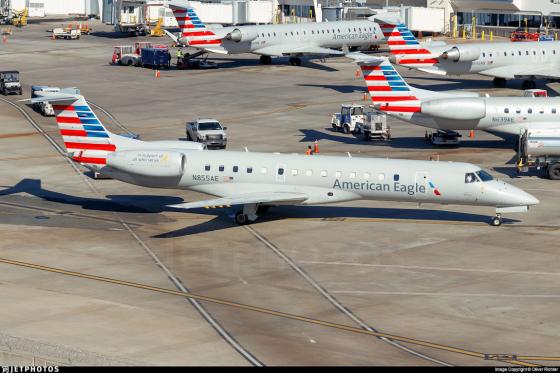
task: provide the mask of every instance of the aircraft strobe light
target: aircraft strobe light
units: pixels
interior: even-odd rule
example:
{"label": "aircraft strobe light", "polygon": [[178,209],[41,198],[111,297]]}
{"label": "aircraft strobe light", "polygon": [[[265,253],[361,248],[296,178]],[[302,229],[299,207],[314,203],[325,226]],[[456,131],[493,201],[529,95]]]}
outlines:
{"label": "aircraft strobe light", "polygon": [[255,31],[251,31],[236,29],[235,29],[226,35],[225,39],[236,42],[250,42],[257,38],[259,34]]}
{"label": "aircraft strobe light", "polygon": [[445,52],[440,56],[440,58],[449,60],[455,62],[467,62],[474,61],[478,59],[480,55],[480,51],[477,47],[468,45],[462,46],[456,46]]}
{"label": "aircraft strobe light", "polygon": [[107,156],[107,166],[115,170],[132,175],[143,176],[154,178],[177,178],[182,176],[185,170],[186,162],[186,155],[180,152],[160,150],[125,150],[112,153]]}
{"label": "aircraft strobe light", "polygon": [[421,113],[434,117],[455,120],[478,120],[486,116],[486,104],[484,99],[480,98],[449,98],[447,99],[439,99],[427,101],[422,103],[421,108]]}

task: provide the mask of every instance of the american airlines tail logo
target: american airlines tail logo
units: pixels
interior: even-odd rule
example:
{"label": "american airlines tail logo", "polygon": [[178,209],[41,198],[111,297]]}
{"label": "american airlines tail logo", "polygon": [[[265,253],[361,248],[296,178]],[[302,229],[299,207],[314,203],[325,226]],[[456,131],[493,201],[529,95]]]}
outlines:
{"label": "american airlines tail logo", "polygon": [[429,186],[433,191],[436,196],[441,196],[441,194],[439,190],[433,183],[434,182],[429,181],[428,184]]}
{"label": "american airlines tail logo", "polygon": [[400,56],[398,63],[402,65],[418,65],[419,67],[433,65],[439,62],[435,57],[431,51],[421,46],[420,44],[408,28],[403,24],[394,25],[392,24],[382,24],[381,28],[390,50],[391,54]]}

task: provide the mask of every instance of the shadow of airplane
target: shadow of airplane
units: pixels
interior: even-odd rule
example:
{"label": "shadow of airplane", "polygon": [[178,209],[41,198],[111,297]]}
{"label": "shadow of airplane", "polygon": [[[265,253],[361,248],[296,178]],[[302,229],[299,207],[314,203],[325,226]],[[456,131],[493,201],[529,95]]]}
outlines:
{"label": "shadow of airplane", "polygon": [[[355,144],[378,146],[383,147],[417,149],[442,149],[442,147],[433,146],[429,141],[425,141],[424,136],[414,137],[394,137],[389,141],[374,141],[376,140],[366,141],[362,140],[360,135],[345,134],[333,131],[329,128],[325,128],[325,132],[313,129],[301,129],[299,130],[303,135],[299,142],[312,142],[316,140],[328,140],[339,143],[357,145]],[[463,148],[485,148],[508,149],[513,149],[513,144],[508,141],[496,140],[470,140],[466,141],[461,141],[458,147]]]}
{"label": "shadow of airplane", "polygon": [[330,89],[335,91],[339,93],[343,93],[366,92],[365,85],[341,85],[319,84],[298,84],[298,86],[305,87],[312,87]]}
{"label": "shadow of airplane", "polygon": [[[289,57],[274,57],[272,65],[262,65],[259,60],[258,56],[255,55],[255,58],[241,58],[223,57],[211,55],[207,59],[217,63],[218,68],[229,68],[248,67],[271,66],[289,66]],[[301,57],[302,63],[298,68],[309,68],[331,72],[339,71],[337,69],[311,61],[314,57],[311,56],[307,57]]]}
{"label": "shadow of airplane", "polygon": [[[373,208],[330,206],[278,206],[270,212],[262,216],[254,223],[277,221],[291,218],[337,220],[344,218],[392,219],[404,222],[413,220],[428,221],[455,222],[487,222],[489,216],[477,214],[436,210],[431,210],[388,208]],[[0,191],[0,197],[18,193],[26,193],[45,200],[58,203],[78,206],[88,210],[130,213],[148,213],[153,214],[167,211],[184,212],[185,210],[172,208],[167,205],[184,202],[182,198],[170,196],[162,196],[144,195],[140,196],[130,195],[108,195],[106,199],[78,197],[43,189],[40,180],[34,179],[24,179],[14,186]],[[188,211],[196,214],[215,217],[211,220],[154,236],[154,238],[172,238],[237,227],[230,218],[236,207],[225,209],[194,209]],[[504,219],[504,223],[514,223],[518,220]]]}

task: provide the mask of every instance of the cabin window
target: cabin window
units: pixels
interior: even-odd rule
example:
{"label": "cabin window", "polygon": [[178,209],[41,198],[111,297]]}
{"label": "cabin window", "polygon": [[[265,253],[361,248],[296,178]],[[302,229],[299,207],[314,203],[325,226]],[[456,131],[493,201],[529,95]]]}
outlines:
{"label": "cabin window", "polygon": [[306,170],[306,176],[312,176],[313,175],[313,171],[311,170]]}
{"label": "cabin window", "polygon": [[358,28],[359,32],[361,32],[361,28]]}
{"label": "cabin window", "polygon": [[354,32],[356,32],[356,28],[354,28]]}
{"label": "cabin window", "polygon": [[528,110],[528,114],[532,114],[532,108],[529,108]]}
{"label": "cabin window", "polygon": [[545,55],[545,50],[542,50],[542,54]]}
{"label": "cabin window", "polygon": [[529,51],[526,51],[526,55],[529,55]]}
{"label": "cabin window", "polygon": [[383,181],[385,179],[385,175],[384,173],[380,173],[379,175],[378,173],[378,179],[379,181]]}
{"label": "cabin window", "polygon": [[306,35],[306,31],[303,31],[303,34]]}
{"label": "cabin window", "polygon": [[552,51],[554,55],[556,54],[556,50],[554,50]]}
{"label": "cabin window", "polygon": [[351,179],[355,179],[356,177],[356,172],[352,172],[349,174],[349,178]]}
{"label": "cabin window", "polygon": [[247,167],[247,173],[249,173],[249,174],[253,172],[253,168],[251,167]]}
{"label": "cabin window", "polygon": [[324,30],[322,30],[321,31],[324,35]]}
{"label": "cabin window", "polygon": [[299,35],[299,33],[300,32],[296,31],[296,34]]}
{"label": "cabin window", "polygon": [[261,170],[261,174],[266,174],[267,172],[267,168],[266,167],[262,167]]}
{"label": "cabin window", "polygon": [[552,108],[551,110],[552,114],[556,114],[557,112],[556,108]]}
{"label": "cabin window", "polygon": [[504,113],[508,114],[509,112],[509,108],[505,108],[504,111]]}
{"label": "cabin window", "polygon": [[328,174],[326,170],[322,170],[321,173],[321,177],[326,177]]}
{"label": "cabin window", "polygon": [[278,172],[277,170],[278,175],[284,175],[284,168],[278,168]]}
{"label": "cabin window", "polygon": [[471,183],[478,182],[478,180],[474,173],[466,173],[465,176],[465,183]]}
{"label": "cabin window", "polygon": [[365,180],[369,180],[371,175],[368,173],[364,173],[364,176],[363,176]]}
{"label": "cabin window", "polygon": [[311,34],[314,34],[314,30],[310,31],[313,33]]}
{"label": "cabin window", "polygon": [[486,55],[483,51],[482,55],[484,59],[486,56]]}
{"label": "cabin window", "polygon": [[533,55],[536,55],[536,51],[534,49],[533,51]]}
{"label": "cabin window", "polygon": [[292,176],[297,176],[298,174],[298,170],[296,169],[292,169],[291,172]]}
{"label": "cabin window", "polygon": [[348,32],[351,32],[351,30],[352,29],[348,28]]}
{"label": "cabin window", "polygon": [[520,114],[521,113],[521,109],[519,108],[517,108],[516,111],[517,114]]}
{"label": "cabin window", "polygon": [[262,37],[265,37],[265,35],[266,34],[262,33]]}
{"label": "cabin window", "polygon": [[341,32],[339,28],[338,30],[339,34]]}
{"label": "cabin window", "polygon": [[539,111],[540,114],[544,114],[545,111],[542,107]]}
{"label": "cabin window", "polygon": [[492,53],[489,53],[489,57],[492,57],[493,56]]}
{"label": "cabin window", "polygon": [[330,33],[328,29],[326,30],[328,34],[329,33]]}
{"label": "cabin window", "polygon": [[268,37],[271,37],[271,35],[272,34],[268,33]]}
{"label": "cabin window", "polygon": [[292,31],[291,33],[292,37],[294,35]]}
{"label": "cabin window", "polygon": [[211,167],[210,165],[205,165],[205,171],[210,171]]}
{"label": "cabin window", "polygon": [[222,165],[219,166],[219,171],[222,172],[224,171],[225,167]]}
{"label": "cabin window", "polygon": [[520,51],[518,51],[519,56],[523,55],[522,54],[522,52]]}
{"label": "cabin window", "polygon": [[395,181],[399,181],[400,177],[400,175],[398,174],[394,174],[393,180]]}
{"label": "cabin window", "polygon": [[507,52],[504,52],[504,56],[507,56]]}
{"label": "cabin window", "polygon": [[342,172],[340,171],[336,171],[335,173],[335,177],[337,178],[341,178],[342,176]]}
{"label": "cabin window", "polygon": [[237,173],[239,168],[237,167],[239,166],[233,166],[233,172],[236,173]]}
{"label": "cabin window", "polygon": [[274,31],[273,33],[274,37],[276,37],[276,33]]}

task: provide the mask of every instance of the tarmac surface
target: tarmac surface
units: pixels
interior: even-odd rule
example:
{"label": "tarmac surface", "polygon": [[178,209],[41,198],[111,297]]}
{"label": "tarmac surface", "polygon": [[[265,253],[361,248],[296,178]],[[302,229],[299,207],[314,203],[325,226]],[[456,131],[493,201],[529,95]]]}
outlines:
{"label": "tarmac surface", "polygon": [[[215,70],[162,70],[160,79],[149,69],[109,65],[113,46],[147,38],[115,38],[109,26],[93,23],[94,33],[75,41],[51,40],[46,30],[57,25],[42,21],[17,30],[0,45],[0,68],[20,70],[25,95],[0,97],[0,289],[0,364],[145,365],[452,365],[555,364],[532,356],[560,357],[558,313],[560,301],[558,183],[535,173],[516,175],[514,143],[480,131],[473,140],[464,132],[460,148],[435,148],[424,140],[425,129],[390,118],[392,141],[367,141],[330,130],[330,117],[344,103],[365,103],[363,78],[355,76],[356,65],[345,58],[305,61],[302,67],[288,66],[286,57],[262,67],[255,56],[210,56],[220,67]],[[129,130],[148,140],[185,138],[184,122],[201,117],[215,117],[228,127],[228,149],[301,153],[317,139],[322,153],[361,156],[462,161],[477,163],[494,175],[535,195],[542,202],[524,214],[508,214],[501,228],[488,226],[491,208],[366,201],[320,206],[275,208],[250,227],[235,226],[225,209],[179,211],[165,206],[208,197],[196,192],[144,188],[112,180],[94,180],[62,156],[49,140],[62,144],[54,118],[44,118],[18,99],[28,98],[31,84],[78,87],[110,130],[119,133]],[[123,281],[206,296],[310,318],[430,342],[438,346],[380,339],[369,335],[211,302],[190,300],[153,289],[129,287]],[[507,89],[493,89],[490,79],[479,76],[441,77],[400,69],[409,82],[427,89],[444,90],[457,89],[505,95],[521,95],[521,81],[509,82]],[[555,96],[558,83],[538,82]],[[498,361],[485,359],[483,354],[507,354]],[[116,279],[110,282],[77,274]],[[165,37],[151,41],[169,44]]]}

